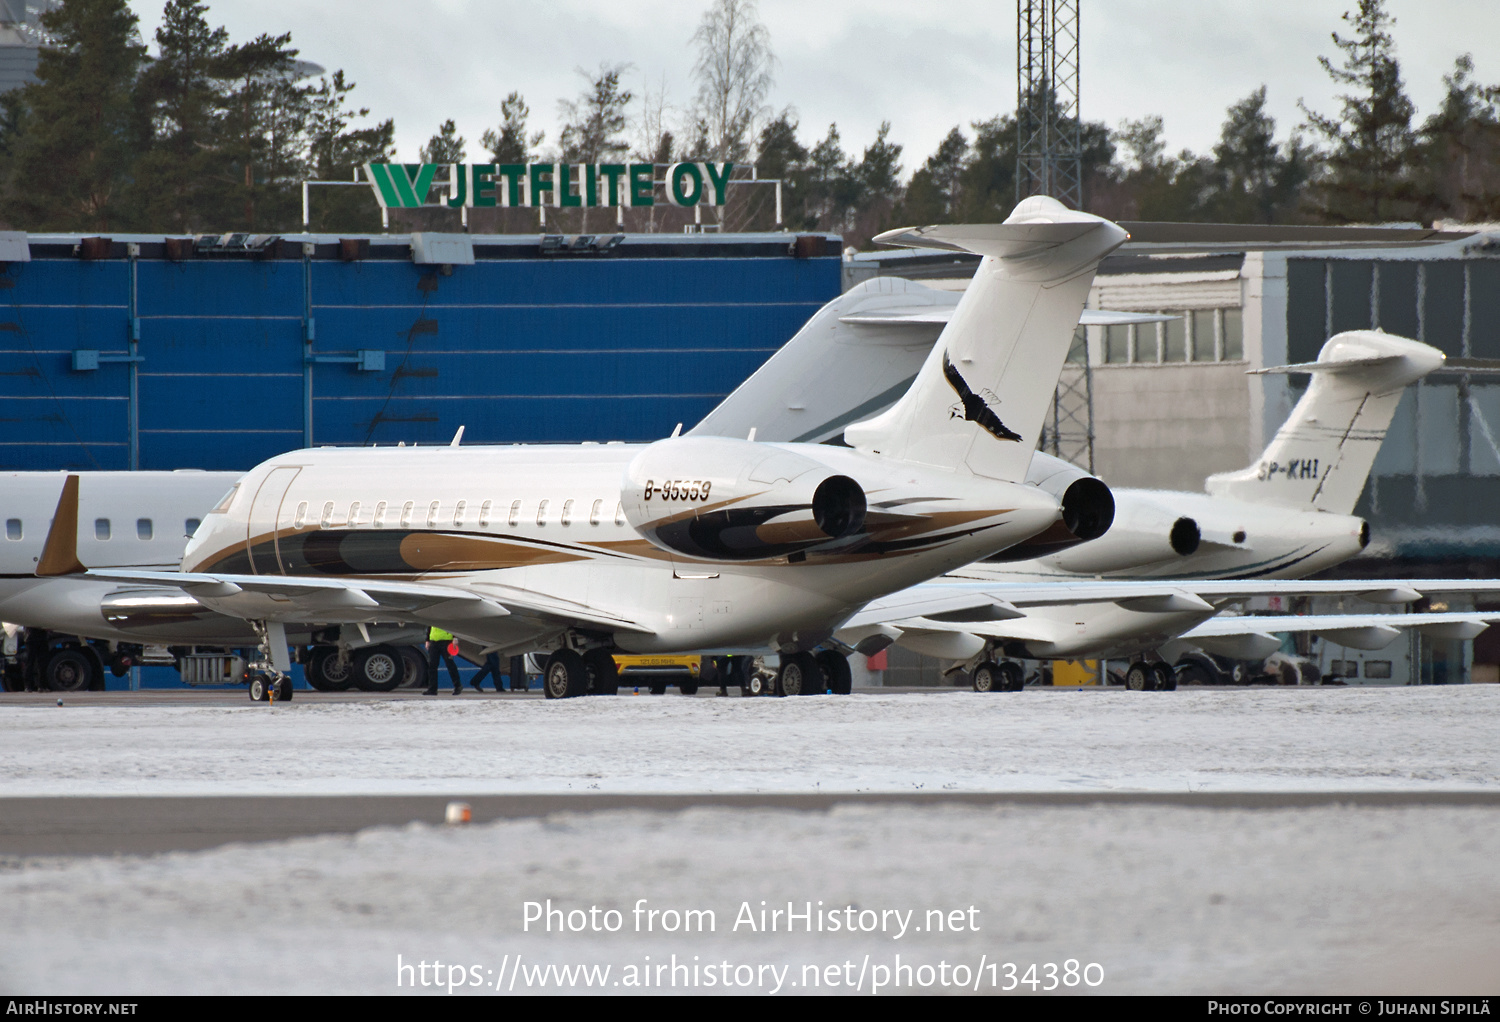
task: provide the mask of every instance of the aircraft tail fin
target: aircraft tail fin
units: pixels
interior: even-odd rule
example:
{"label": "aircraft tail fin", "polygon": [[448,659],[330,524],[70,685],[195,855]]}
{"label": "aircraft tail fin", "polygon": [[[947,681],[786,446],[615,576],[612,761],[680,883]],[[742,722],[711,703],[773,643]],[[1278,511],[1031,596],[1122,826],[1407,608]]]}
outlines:
{"label": "aircraft tail fin", "polygon": [[83,573],[87,570],[78,557],[77,544],[79,513],[79,475],[69,474],[65,480],[53,520],[35,570],[37,577],[56,577]]}
{"label": "aircraft tail fin", "polygon": [[1099,261],[1129,238],[1125,231],[1106,219],[1070,210],[1047,196],[1023,200],[1003,224],[946,225],[886,232],[875,240],[888,244],[979,253],[984,259],[910,389],[889,410],[845,430],[845,441],[860,450],[984,477],[1016,481],[1024,479]]}
{"label": "aircraft tail fin", "polygon": [[1257,372],[1309,372],[1312,377],[1309,387],[1255,465],[1242,470],[1210,476],[1206,483],[1207,493],[1248,502],[1350,514],[1356,505],[1405,388],[1443,365],[1444,354],[1427,344],[1383,332],[1362,330],[1337,334],[1324,345],[1316,362],[1266,369]]}

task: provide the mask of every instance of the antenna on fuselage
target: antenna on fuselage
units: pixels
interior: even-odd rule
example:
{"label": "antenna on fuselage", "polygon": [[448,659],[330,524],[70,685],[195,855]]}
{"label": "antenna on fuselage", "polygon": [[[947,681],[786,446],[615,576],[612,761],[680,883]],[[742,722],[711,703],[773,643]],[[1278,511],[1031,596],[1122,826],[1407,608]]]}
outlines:
{"label": "antenna on fuselage", "polygon": [[450,447],[459,447],[466,426],[461,425],[458,429],[450,443]]}

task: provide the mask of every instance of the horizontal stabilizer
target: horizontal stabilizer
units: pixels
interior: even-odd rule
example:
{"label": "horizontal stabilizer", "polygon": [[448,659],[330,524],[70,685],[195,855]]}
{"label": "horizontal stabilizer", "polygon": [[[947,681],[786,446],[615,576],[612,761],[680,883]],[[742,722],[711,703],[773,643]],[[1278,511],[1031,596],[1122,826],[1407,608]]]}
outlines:
{"label": "horizontal stabilizer", "polygon": [[1007,260],[1030,257],[1080,238],[1095,229],[1097,221],[1075,221],[1071,222],[1032,222],[989,224],[936,225],[888,231],[874,237],[874,242],[892,246],[969,252]]}
{"label": "horizontal stabilizer", "polygon": [[[892,307],[873,312],[855,313],[839,317],[839,323],[855,325],[882,326],[925,326],[947,324],[953,316],[954,306],[922,306],[918,307]],[[1077,320],[1080,326],[1103,326],[1157,323],[1178,320],[1180,316],[1107,310],[1084,309]]]}

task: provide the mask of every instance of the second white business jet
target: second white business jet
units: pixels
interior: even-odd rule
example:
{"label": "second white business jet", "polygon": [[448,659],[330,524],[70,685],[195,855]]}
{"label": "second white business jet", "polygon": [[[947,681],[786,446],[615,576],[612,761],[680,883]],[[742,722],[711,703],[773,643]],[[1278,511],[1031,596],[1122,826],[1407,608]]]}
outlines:
{"label": "second white business jet", "polygon": [[[611,690],[616,683],[611,653],[773,648],[791,663],[786,687],[821,677],[809,653],[864,604],[1043,533],[1059,519],[1057,499],[1024,482],[1033,446],[1098,262],[1127,238],[1119,226],[1044,198],[1024,201],[1004,224],[933,229],[985,258],[943,336],[909,390],[883,420],[867,423],[857,449],[677,435],[650,445],[328,449],[292,452],[257,466],[207,518],[187,548],[181,573],[103,571],[95,578],[176,586],[214,610],[252,622],[275,672],[288,671],[286,623],[432,622],[484,648],[505,653],[551,648],[544,688],[552,698]],[[76,551],[76,508],[69,512],[66,491],[38,571],[45,576],[83,573]]]}

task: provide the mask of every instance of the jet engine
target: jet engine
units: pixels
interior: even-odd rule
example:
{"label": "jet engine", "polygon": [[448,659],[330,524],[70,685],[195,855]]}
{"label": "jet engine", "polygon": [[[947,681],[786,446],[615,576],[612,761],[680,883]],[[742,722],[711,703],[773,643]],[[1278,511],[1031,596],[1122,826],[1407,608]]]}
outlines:
{"label": "jet engine", "polygon": [[1102,537],[1060,552],[1048,558],[1049,563],[1068,571],[1086,574],[1098,574],[1129,569],[1191,555],[1197,551],[1202,541],[1202,531],[1196,519],[1178,514],[1168,507],[1131,495],[1131,499],[1120,501],[1114,521],[1107,534]]}
{"label": "jet engine", "polygon": [[803,455],[772,445],[723,438],[676,437],[647,446],[628,465],[622,490],[625,518],[654,545],[671,552],[704,559],[737,561],[790,556],[856,536],[863,530],[867,506],[864,490],[857,482]]}
{"label": "jet engine", "polygon": [[1029,560],[1053,554],[1081,543],[1095,541],[1110,531],[1116,512],[1115,499],[1110,489],[1102,480],[1060,459],[1038,452],[1033,457],[1026,481],[1059,499],[1061,519],[1043,533],[986,559],[990,563]]}

